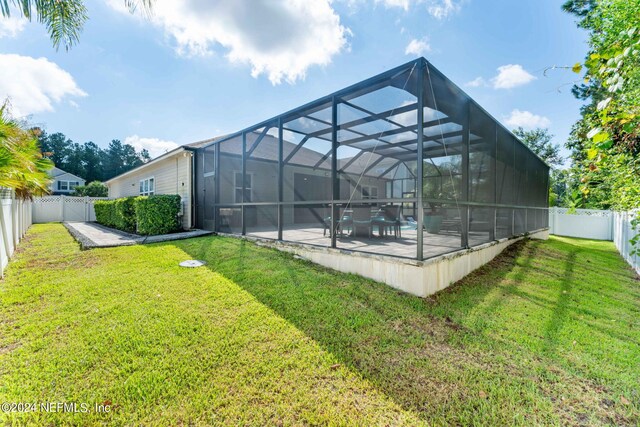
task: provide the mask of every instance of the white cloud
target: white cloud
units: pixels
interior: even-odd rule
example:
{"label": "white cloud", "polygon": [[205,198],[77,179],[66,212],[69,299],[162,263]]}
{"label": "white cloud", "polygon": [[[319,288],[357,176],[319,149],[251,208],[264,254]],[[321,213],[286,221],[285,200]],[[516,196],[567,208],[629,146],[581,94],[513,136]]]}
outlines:
{"label": "white cloud", "polygon": [[452,0],[442,0],[433,3],[432,5],[428,7],[428,10],[431,15],[438,19],[442,19],[446,18],[453,13],[460,11],[460,5]]}
{"label": "white cloud", "polygon": [[156,138],[147,138],[141,137],[136,134],[125,138],[124,143],[132,145],[138,152],[143,149],[147,149],[152,159],[159,156],[178,147],[180,145],[173,141],[163,140]]}
{"label": "white cloud", "polygon": [[526,129],[545,128],[549,126],[552,122],[547,117],[534,114],[528,111],[523,111],[516,109],[514,109],[509,116],[504,119],[505,124],[513,128],[522,127]]}
{"label": "white cloud", "polygon": [[466,83],[465,82],[465,86],[470,87],[478,87],[487,86],[487,83],[485,79],[481,77],[477,77],[477,78],[473,80]]}
{"label": "white cloud", "polygon": [[[226,50],[225,56],[231,63],[249,65],[254,78],[264,73],[274,85],[284,80],[291,83],[304,78],[308,68],[315,65],[325,66],[331,63],[333,57],[348,47],[347,38],[351,33],[349,29],[341,25],[339,16],[332,7],[330,0],[289,0],[276,2],[268,0],[236,0],[227,2],[200,0],[158,0],[154,3],[151,22],[160,27],[175,43],[176,52],[183,56],[210,56],[220,46]],[[129,14],[121,5],[122,0],[107,0],[115,10]]]}
{"label": "white cloud", "polygon": [[527,72],[521,65],[515,64],[508,64],[497,68],[498,74],[491,80],[492,84],[495,89],[509,89],[529,83],[537,78],[536,77]]}
{"label": "white cloud", "polygon": [[0,17],[0,38],[6,37],[13,38],[17,36],[24,28],[27,22],[26,19],[19,16],[12,16],[8,18]]}
{"label": "white cloud", "polygon": [[406,11],[408,11],[413,1],[411,0],[376,0],[376,3],[383,3],[387,8],[391,8],[396,7],[401,8]]}
{"label": "white cloud", "polygon": [[88,95],[80,89],[71,75],[56,64],[45,58],[36,58],[14,54],[0,54],[0,100],[9,97],[12,108],[12,113],[18,117],[36,113],[54,110],[53,103],[59,103],[67,97],[83,97]]}
{"label": "white cloud", "polygon": [[[420,4],[426,4],[428,12],[437,19],[443,19],[454,13],[458,12],[461,8],[460,1],[448,0],[375,0],[376,4],[382,3],[386,8],[400,8],[407,12],[412,6]],[[347,0],[351,3],[356,0]]]}
{"label": "white cloud", "polygon": [[426,53],[431,51],[431,47],[428,41],[428,37],[424,37],[420,40],[416,39],[412,39],[407,46],[405,50],[405,54],[407,55],[422,56]]}

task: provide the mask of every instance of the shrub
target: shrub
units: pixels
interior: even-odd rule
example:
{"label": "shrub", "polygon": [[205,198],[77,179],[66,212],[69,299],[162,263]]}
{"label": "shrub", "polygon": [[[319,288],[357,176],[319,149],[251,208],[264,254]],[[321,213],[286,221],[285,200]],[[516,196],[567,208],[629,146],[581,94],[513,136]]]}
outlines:
{"label": "shrub", "polygon": [[179,195],[154,195],[150,196],[140,196],[135,199],[135,208],[138,233],[144,235],[153,235],[164,234],[176,231],[180,229],[180,224],[178,220],[178,215],[180,211],[181,199]]}
{"label": "shrub", "polygon": [[101,200],[94,202],[94,208],[96,216],[96,221],[101,224],[105,226],[112,227],[116,226],[116,200]]}
{"label": "shrub", "polygon": [[71,195],[76,196],[102,197],[108,197],[108,187],[100,181],[94,181],[85,186],[80,186],[76,187],[74,193]]}
{"label": "shrub", "polygon": [[132,233],[136,231],[136,224],[135,201],[136,197],[123,197],[115,200],[115,228],[123,231],[132,232]]}

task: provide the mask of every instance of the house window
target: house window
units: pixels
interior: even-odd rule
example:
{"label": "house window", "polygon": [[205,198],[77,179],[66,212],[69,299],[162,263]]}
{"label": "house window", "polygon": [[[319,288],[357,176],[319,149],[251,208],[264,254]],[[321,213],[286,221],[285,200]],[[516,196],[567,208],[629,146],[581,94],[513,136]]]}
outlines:
{"label": "house window", "polygon": [[244,201],[246,203],[252,203],[252,181],[253,174],[245,174],[245,187],[244,200],[242,194],[243,189],[242,186],[242,172],[234,172],[234,203],[240,203]]}
{"label": "house window", "polygon": [[60,191],[72,191],[81,184],[77,181],[57,181],[57,190]]}
{"label": "house window", "polygon": [[374,186],[362,186],[362,199],[377,199],[378,197],[378,188]]}
{"label": "house window", "polygon": [[152,195],[155,194],[155,181],[153,177],[149,178],[147,178],[139,181],[139,194],[144,196],[148,195]]}

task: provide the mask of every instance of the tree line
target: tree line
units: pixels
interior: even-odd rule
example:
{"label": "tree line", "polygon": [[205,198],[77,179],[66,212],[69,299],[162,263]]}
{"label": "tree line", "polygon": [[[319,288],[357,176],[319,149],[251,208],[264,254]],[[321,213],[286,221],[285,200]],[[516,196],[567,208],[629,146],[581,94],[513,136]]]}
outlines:
{"label": "tree line", "polygon": [[88,183],[95,181],[104,181],[128,171],[149,161],[151,157],[146,149],[138,152],[129,144],[124,144],[119,140],[115,139],[110,142],[107,148],[103,149],[91,141],[82,144],[74,142],[62,133],[58,132],[49,134],[43,131],[39,132],[38,141],[44,157],[50,160],[59,168],[82,178]]}

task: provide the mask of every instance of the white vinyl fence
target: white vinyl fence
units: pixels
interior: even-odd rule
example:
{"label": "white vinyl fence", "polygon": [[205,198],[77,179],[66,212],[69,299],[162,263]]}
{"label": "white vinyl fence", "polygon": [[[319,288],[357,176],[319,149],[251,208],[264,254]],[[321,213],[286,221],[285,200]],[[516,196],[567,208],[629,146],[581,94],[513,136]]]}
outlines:
{"label": "white vinyl fence", "polygon": [[19,243],[32,223],[32,213],[31,202],[27,200],[18,200],[5,193],[0,198],[0,275],[4,278],[4,270]]}
{"label": "white vinyl fence", "polygon": [[631,256],[631,253],[634,249],[629,241],[640,232],[640,229],[634,230],[630,222],[639,215],[640,211],[636,210],[637,211],[621,212],[614,212],[613,231],[613,240],[618,250],[626,261],[631,265],[638,274],[640,274],[640,256],[637,254]]}
{"label": "white vinyl fence", "polygon": [[613,212],[608,210],[576,209],[572,212],[567,208],[561,208],[555,207],[549,209],[549,221],[550,233],[556,235],[571,237],[585,238],[599,240],[613,240]]}
{"label": "white vinyl fence", "polygon": [[70,221],[95,221],[94,201],[99,200],[106,200],[109,198],[91,197],[83,197],[65,196],[61,195],[59,196],[47,196],[34,199],[33,204],[33,223],[59,222]]}
{"label": "white vinyl fence", "polygon": [[555,207],[549,209],[549,221],[550,233],[554,235],[613,241],[616,247],[625,260],[640,274],[640,257],[636,255],[630,255],[633,249],[630,241],[640,230],[634,230],[631,224],[632,219],[638,216],[640,211],[618,212],[603,210],[577,209],[571,212],[566,208],[559,208]]}

